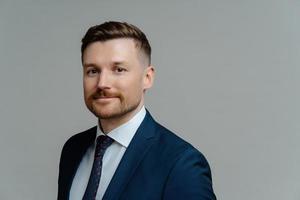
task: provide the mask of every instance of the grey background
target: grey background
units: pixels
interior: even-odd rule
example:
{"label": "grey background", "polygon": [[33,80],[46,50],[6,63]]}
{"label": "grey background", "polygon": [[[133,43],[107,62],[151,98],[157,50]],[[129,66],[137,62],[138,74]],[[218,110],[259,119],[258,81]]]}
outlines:
{"label": "grey background", "polygon": [[157,73],[155,85],[148,93],[146,105],[156,119],[192,144],[205,154],[211,165],[215,192],[220,200],[251,200],[256,199],[271,200],[300,200],[300,144],[299,102],[300,26],[300,2],[296,0],[247,0],[243,1],[225,0],[210,1],[206,0],[176,1],[83,1],[79,0],[61,1],[0,0],[0,84],[1,90],[0,117],[1,127],[0,154],[0,199],[45,200],[56,199],[58,166],[62,145],[72,135],[96,124],[96,119],[85,108],[82,95],[82,78],[80,60],[80,40],[89,26],[109,20],[127,21],[140,27],[147,35],[153,47],[153,61]]}

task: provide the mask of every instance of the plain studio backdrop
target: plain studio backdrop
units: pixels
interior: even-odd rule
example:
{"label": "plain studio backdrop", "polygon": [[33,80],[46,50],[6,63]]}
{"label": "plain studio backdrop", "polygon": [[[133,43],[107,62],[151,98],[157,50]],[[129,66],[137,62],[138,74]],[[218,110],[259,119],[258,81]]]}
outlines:
{"label": "plain studio backdrop", "polygon": [[0,85],[1,89],[0,118],[1,128],[0,151],[0,200],[51,200],[56,198],[57,188],[58,165],[62,146],[69,137],[96,124],[97,120],[86,108],[83,101],[82,78],[82,71],[80,59],[80,41],[88,27],[110,20],[126,21],[139,27],[147,34],[153,49],[153,63],[156,67],[157,76],[154,87],[147,93],[146,106],[157,120],[191,143],[206,155],[212,169],[214,188],[219,200],[300,200],[300,110],[299,106],[300,64],[300,0],[223,0],[211,1],[205,0],[177,1],[90,1],[72,0],[66,1],[0,0]]}

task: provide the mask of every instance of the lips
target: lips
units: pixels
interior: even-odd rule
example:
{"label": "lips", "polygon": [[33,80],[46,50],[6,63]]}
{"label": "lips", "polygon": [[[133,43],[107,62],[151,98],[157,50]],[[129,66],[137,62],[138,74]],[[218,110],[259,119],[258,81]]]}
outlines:
{"label": "lips", "polygon": [[118,97],[110,96],[99,96],[101,97],[97,96],[99,97],[94,97],[92,98],[96,100],[101,99],[109,99],[116,98]]}
{"label": "lips", "polygon": [[99,99],[104,99],[115,98],[119,97],[115,94],[110,94],[107,92],[99,92],[101,93],[97,93],[93,95],[92,94],[92,98],[96,100]]}
{"label": "lips", "polygon": [[92,101],[96,104],[103,105],[101,106],[109,104],[115,101],[116,97],[100,97],[95,99]]}
{"label": "lips", "polygon": [[118,99],[122,100],[122,95],[120,93],[116,92],[112,92],[104,90],[103,90],[95,92],[92,96],[91,94],[91,99],[98,101],[108,101],[110,100],[120,98]]}
{"label": "lips", "polygon": [[113,100],[119,97],[117,95],[109,94],[98,93],[94,95],[93,94],[92,98],[95,102],[102,103],[108,103]]}

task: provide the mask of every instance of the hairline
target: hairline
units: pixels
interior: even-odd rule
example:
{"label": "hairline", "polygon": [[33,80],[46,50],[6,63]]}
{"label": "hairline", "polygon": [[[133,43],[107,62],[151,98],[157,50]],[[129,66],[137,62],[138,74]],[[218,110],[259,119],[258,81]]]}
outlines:
{"label": "hairline", "polygon": [[127,36],[123,36],[125,37],[121,37],[109,38],[96,40],[91,42],[87,44],[81,53],[81,62],[83,66],[83,56],[86,49],[92,44],[99,42],[103,43],[108,41],[120,39],[127,39],[132,40],[135,44],[136,49],[138,50],[137,53],[138,58],[143,66],[146,67],[150,66],[151,64],[150,58],[142,47],[142,42],[139,40],[133,37]]}

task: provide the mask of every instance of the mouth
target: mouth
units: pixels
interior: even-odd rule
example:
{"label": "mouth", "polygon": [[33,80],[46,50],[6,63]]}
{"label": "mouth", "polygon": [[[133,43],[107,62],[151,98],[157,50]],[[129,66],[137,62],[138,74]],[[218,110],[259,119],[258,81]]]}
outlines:
{"label": "mouth", "polygon": [[110,96],[103,96],[99,97],[95,97],[93,98],[96,102],[105,103],[117,98],[118,97]]}
{"label": "mouth", "polygon": [[117,98],[116,96],[99,96],[95,95],[97,96],[93,96],[93,99],[97,100],[98,99],[104,99]]}

